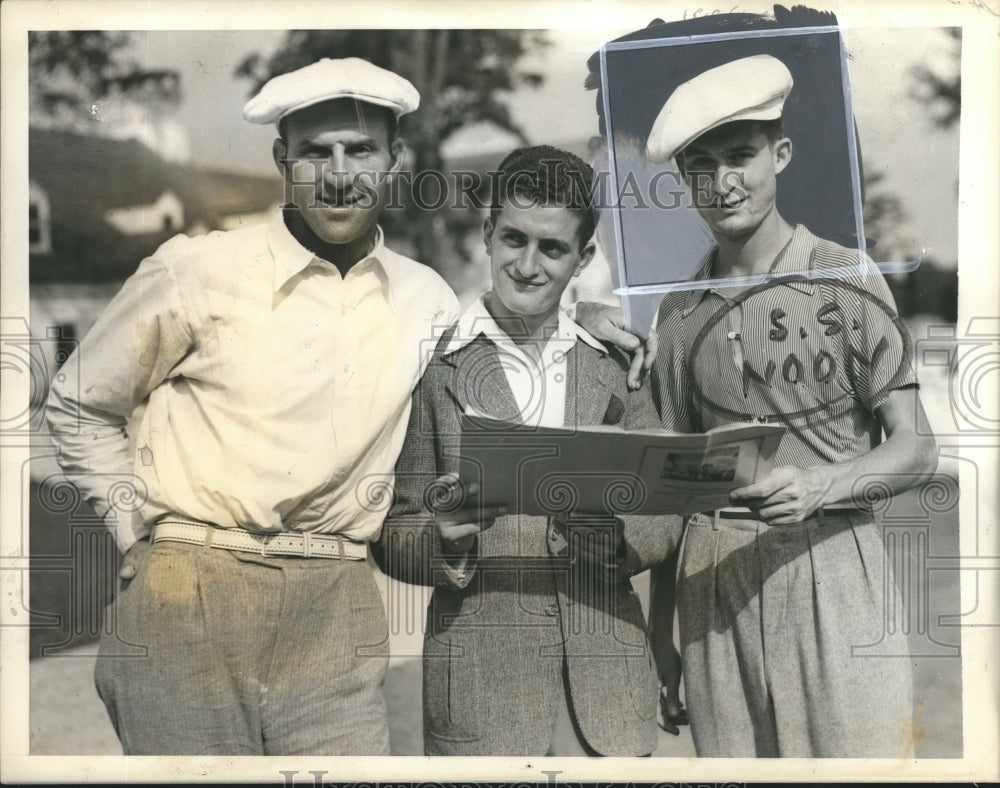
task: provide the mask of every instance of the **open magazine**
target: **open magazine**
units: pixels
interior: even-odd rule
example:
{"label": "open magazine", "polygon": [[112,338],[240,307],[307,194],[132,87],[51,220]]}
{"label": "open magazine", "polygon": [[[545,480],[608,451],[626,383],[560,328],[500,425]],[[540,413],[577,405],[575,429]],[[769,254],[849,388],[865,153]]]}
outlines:
{"label": "open magazine", "polygon": [[576,429],[536,428],[466,414],[462,419],[459,480],[465,485],[475,482],[480,488],[479,499],[488,504],[506,504],[509,512],[543,516],[567,512],[630,514],[686,514],[729,506],[729,492],[758,480],[771,469],[773,457],[785,428],[776,424],[731,424],[700,434],[681,434],[659,429],[626,430],[605,426],[589,426]]}

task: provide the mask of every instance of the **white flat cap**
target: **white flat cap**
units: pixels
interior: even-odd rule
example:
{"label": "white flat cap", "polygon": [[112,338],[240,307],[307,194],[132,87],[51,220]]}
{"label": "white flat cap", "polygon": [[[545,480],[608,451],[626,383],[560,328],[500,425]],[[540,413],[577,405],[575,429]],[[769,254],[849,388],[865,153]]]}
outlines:
{"label": "white flat cap", "polygon": [[342,98],[348,98],[388,108],[398,117],[413,111],[419,106],[419,93],[409,81],[392,72],[359,58],[331,59],[325,58],[297,70],[276,76],[267,82],[256,95],[247,102],[243,109],[244,119],[254,123],[279,123],[282,118],[294,112],[325,101]]}
{"label": "white flat cap", "polygon": [[704,72],[677,87],[667,100],[655,120],[647,142],[647,157],[651,162],[660,163],[673,159],[677,153],[700,135],[726,123],[742,120],[774,120],[781,117],[784,103],[793,86],[792,75],[783,62],[769,55],[756,55],[732,61]]}

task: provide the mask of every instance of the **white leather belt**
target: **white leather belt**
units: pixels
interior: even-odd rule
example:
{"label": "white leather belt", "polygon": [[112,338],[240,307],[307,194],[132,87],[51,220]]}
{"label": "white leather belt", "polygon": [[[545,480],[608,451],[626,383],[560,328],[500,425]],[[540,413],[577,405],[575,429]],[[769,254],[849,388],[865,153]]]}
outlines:
{"label": "white leather belt", "polygon": [[[748,508],[742,507],[728,507],[726,508],[702,512],[708,516],[718,516],[724,519],[758,519],[756,514]],[[857,507],[839,506],[830,506],[817,509],[810,517],[817,516],[821,514],[828,516],[837,516],[847,514],[858,513],[861,511]]]}
{"label": "white leather belt", "polygon": [[220,528],[195,522],[168,519],[159,521],[153,528],[151,542],[169,541],[268,555],[294,556],[306,558],[328,558],[344,560],[365,560],[367,556],[367,545],[347,539],[338,534],[314,534],[303,532],[254,533],[238,528]]}

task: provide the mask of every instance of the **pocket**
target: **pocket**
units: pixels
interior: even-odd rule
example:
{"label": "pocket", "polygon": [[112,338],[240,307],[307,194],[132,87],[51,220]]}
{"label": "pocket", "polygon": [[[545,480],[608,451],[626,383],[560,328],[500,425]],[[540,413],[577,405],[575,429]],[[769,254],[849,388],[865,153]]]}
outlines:
{"label": "pocket", "polygon": [[[118,569],[119,573],[118,580],[118,589],[121,591],[130,586],[136,578],[138,578],[143,571],[144,567],[148,560],[149,554],[153,549],[153,545],[147,538],[133,543],[122,557]],[[121,568],[129,561],[134,561],[135,572],[131,578],[122,578],[120,575]]]}
{"label": "pocket", "polygon": [[659,686],[651,650],[646,637],[645,620],[638,595],[631,589],[619,596],[619,619],[620,623],[618,640],[622,643],[629,689],[636,712],[640,718],[646,720],[654,718],[656,714]]}
{"label": "pocket", "polygon": [[629,656],[627,660],[630,691],[637,714],[641,719],[648,720],[656,716],[659,691],[659,684],[651,652],[647,644],[644,657]]}
{"label": "pocket", "polygon": [[164,541],[150,545],[140,560],[135,576],[128,583],[128,588],[137,596],[139,614],[148,621],[164,622],[164,626],[160,627],[164,638],[170,638],[169,630],[174,625],[200,632],[205,630],[200,552],[204,548]]}
{"label": "pocket", "polygon": [[350,577],[351,601],[349,621],[351,627],[353,651],[355,662],[362,659],[379,658],[387,659],[389,655],[389,631],[385,605],[372,572],[365,561],[347,562],[347,567],[354,575]]}
{"label": "pocket", "polygon": [[424,642],[423,682],[424,724],[428,733],[436,738],[454,742],[474,742],[482,739],[484,702],[478,665],[483,655],[475,653],[468,645],[452,639],[446,634],[440,633],[436,636],[429,633]]}
{"label": "pocket", "polygon": [[[850,580],[855,590],[852,598],[859,605],[858,616],[866,616],[879,623],[883,622],[885,605],[891,600],[900,599],[900,591],[894,577],[893,562],[887,554],[881,533],[871,516],[856,514],[845,514],[842,525],[836,521],[824,523],[823,529],[829,534],[839,527],[842,532],[833,536],[853,548],[844,562],[845,566],[853,566],[855,574]],[[850,531],[850,542],[847,536]]]}

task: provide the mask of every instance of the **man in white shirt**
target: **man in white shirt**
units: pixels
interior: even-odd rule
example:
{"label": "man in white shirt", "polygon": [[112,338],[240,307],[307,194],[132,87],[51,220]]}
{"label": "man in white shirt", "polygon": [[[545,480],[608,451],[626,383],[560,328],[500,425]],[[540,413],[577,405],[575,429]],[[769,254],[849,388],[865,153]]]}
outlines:
{"label": "man in white shirt", "polygon": [[[106,521],[124,555],[114,632],[103,636],[96,671],[97,685],[127,754],[389,754],[382,685],[387,667],[387,632],[383,604],[366,560],[366,541],[377,536],[389,500],[365,493],[368,480],[390,478],[404,437],[412,390],[424,369],[416,342],[456,319],[457,301],[445,282],[430,269],[385,248],[378,222],[386,178],[400,168],[403,146],[395,131],[398,117],[417,108],[420,96],[409,82],[364,60],[324,60],[270,81],[244,108],[248,121],[278,124],[273,154],[292,200],[268,224],[194,238],[176,236],[141,263],[66,365],[73,371],[54,384],[47,411],[62,467]],[[116,508],[107,480],[132,475],[138,491],[133,513]],[[146,657],[115,657],[117,640],[145,647]]]}
{"label": "man in white shirt", "polygon": [[[656,746],[657,680],[646,641],[644,616],[629,578],[671,555],[680,537],[680,519],[675,517],[616,517],[613,512],[572,512],[550,517],[506,514],[506,507],[480,502],[473,488],[459,510],[434,505],[435,495],[456,487],[462,414],[545,428],[603,424],[635,429],[660,424],[648,387],[632,391],[627,384],[628,361],[599,342],[558,307],[562,292],[592,259],[594,220],[589,195],[591,168],[571,154],[546,146],[515,150],[502,163],[483,237],[491,260],[492,290],[474,303],[442,337],[414,394],[407,435],[397,468],[397,497],[375,552],[386,573],[407,582],[434,586],[424,641],[424,746],[427,755],[527,756],[649,755]],[[606,478],[569,479],[572,484],[609,484]]]}

